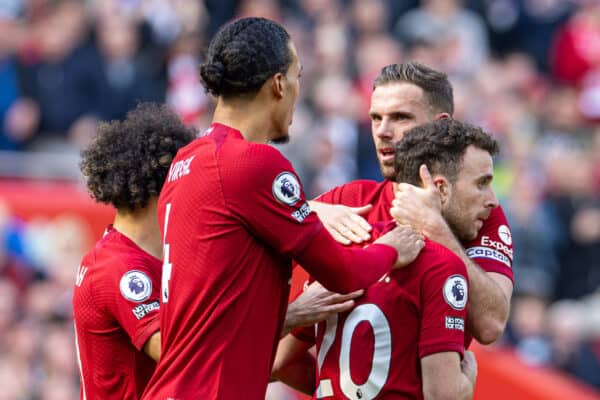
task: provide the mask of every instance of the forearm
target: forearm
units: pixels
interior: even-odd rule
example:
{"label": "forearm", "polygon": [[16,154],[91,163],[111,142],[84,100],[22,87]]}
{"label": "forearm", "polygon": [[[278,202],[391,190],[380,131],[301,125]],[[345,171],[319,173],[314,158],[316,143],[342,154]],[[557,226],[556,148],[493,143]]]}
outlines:
{"label": "forearm", "polygon": [[483,344],[490,344],[499,338],[503,332],[508,318],[509,310],[509,300],[500,286],[467,255],[461,244],[456,238],[446,224],[441,224],[427,232],[430,238],[442,244],[451,250],[465,263],[469,279],[470,297],[467,319],[467,325],[472,336]]}
{"label": "forearm", "polygon": [[278,347],[271,374],[271,378],[278,380],[306,394],[311,394],[315,391],[316,382],[315,359],[309,350],[313,345],[302,341],[292,335],[288,335],[280,340]]}
{"label": "forearm", "polygon": [[474,392],[474,386],[473,384],[464,373],[460,373],[459,383],[458,398],[460,400],[472,400]]}
{"label": "forearm", "polygon": [[281,338],[285,337],[289,333],[294,329],[300,326],[301,324],[299,321],[300,317],[298,315],[299,311],[294,302],[293,302],[288,305],[288,308],[285,317],[284,324],[282,329]]}
{"label": "forearm", "polygon": [[329,290],[340,293],[346,293],[368,287],[390,271],[397,258],[397,252],[393,247],[380,244],[374,244],[365,249],[346,248],[340,245],[323,229],[300,255],[299,253],[295,258],[316,280]]}
{"label": "forearm", "polygon": [[282,367],[272,373],[272,378],[276,379],[297,390],[308,395],[312,395],[316,387],[315,376],[315,359],[311,354],[307,352],[295,362]]}

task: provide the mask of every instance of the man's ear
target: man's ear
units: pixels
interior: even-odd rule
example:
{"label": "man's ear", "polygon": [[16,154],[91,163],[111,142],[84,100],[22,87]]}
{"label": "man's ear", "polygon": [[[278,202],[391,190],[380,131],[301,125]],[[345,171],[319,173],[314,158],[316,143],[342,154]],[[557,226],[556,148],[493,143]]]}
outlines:
{"label": "man's ear", "polygon": [[434,184],[438,190],[442,204],[445,204],[448,200],[451,194],[451,187],[449,181],[444,176],[440,175],[434,175],[433,180]]}
{"label": "man's ear", "polygon": [[277,73],[270,78],[271,82],[271,84],[272,92],[276,99],[281,99],[283,96],[284,86],[284,82],[283,82],[285,78],[284,74],[280,73]]}

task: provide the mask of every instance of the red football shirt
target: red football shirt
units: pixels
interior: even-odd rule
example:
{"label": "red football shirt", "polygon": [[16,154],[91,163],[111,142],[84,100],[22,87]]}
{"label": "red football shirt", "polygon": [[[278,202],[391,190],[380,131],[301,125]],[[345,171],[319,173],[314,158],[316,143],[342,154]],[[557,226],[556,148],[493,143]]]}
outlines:
{"label": "red football shirt", "polygon": [[95,399],[136,400],[140,398],[155,367],[155,362],[141,350],[152,334],[159,330],[159,305],[161,261],[141,249],[131,240],[110,226],[103,237],[83,259],[77,273],[73,297],[73,306],[77,351],[81,376],[80,399]]}
{"label": "red football shirt", "polygon": [[[423,399],[420,358],[436,353],[450,351],[464,354],[464,331],[468,293],[468,283],[466,269],[462,261],[449,250],[435,242],[427,240],[424,249],[412,264],[387,276],[367,289],[364,295],[356,301],[356,306],[350,311],[333,316],[317,325],[316,333],[317,355],[317,390],[312,398],[361,399],[359,398],[380,399],[386,398]],[[314,328],[304,328],[293,333],[301,340],[314,341]]]}
{"label": "red football shirt", "polygon": [[[336,244],[306,203],[299,180],[290,163],[272,146],[247,142],[238,130],[214,123],[205,136],[180,149],[173,162],[160,196],[158,210],[164,245],[163,258],[161,321],[162,355],[143,398],[152,400],[241,399],[264,399],[272,362],[285,314],[291,274],[291,259],[311,260],[314,266],[317,252],[325,252],[324,257],[348,250]],[[374,252],[347,253],[350,263],[343,267],[337,259],[309,270],[326,286],[345,291],[370,285],[389,270],[395,260],[396,251],[386,246],[378,245]],[[336,279],[339,275],[352,269],[356,275],[369,278],[347,284]],[[316,242],[327,245],[314,247]],[[329,275],[322,271],[337,271]]]}
{"label": "red football shirt", "polygon": [[[504,275],[514,281],[512,268],[513,252],[513,246],[510,228],[502,208],[499,206],[494,208],[480,230],[477,238],[463,245],[468,256],[476,262],[485,272],[496,272]],[[373,207],[366,216],[367,221],[372,225],[381,221],[388,221],[391,217],[389,213],[394,197],[393,182],[388,180],[381,182],[366,180],[357,180],[337,187],[319,196],[316,200],[322,202],[332,204],[341,204],[352,207],[364,206],[371,203]],[[290,298],[294,298],[298,295],[307,279],[308,274],[300,268],[295,268],[293,273],[291,293]]]}

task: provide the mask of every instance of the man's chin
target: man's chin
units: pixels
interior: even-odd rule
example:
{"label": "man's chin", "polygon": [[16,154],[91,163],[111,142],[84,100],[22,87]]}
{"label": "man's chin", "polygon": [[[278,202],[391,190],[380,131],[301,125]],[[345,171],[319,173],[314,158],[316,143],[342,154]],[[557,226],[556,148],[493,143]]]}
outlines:
{"label": "man's chin", "polygon": [[395,170],[393,166],[388,166],[380,164],[380,170],[382,175],[384,179],[389,180],[395,181],[396,179],[396,175]]}

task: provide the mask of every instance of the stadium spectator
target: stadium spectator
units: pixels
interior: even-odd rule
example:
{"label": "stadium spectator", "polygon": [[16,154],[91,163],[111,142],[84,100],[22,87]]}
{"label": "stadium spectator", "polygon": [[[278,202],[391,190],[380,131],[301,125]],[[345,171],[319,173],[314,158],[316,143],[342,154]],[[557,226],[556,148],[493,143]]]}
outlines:
{"label": "stadium spectator", "polygon": [[115,121],[101,125],[97,136],[82,154],[81,168],[91,195],[98,201],[112,205],[117,211],[113,224],[108,227],[103,237],[84,257],[78,268],[73,297],[73,315],[75,324],[77,352],[81,376],[81,399],[92,398],[113,399],[140,398],[160,355],[160,337],[158,316],[162,249],[156,212],[158,196],[177,150],[192,141],[195,135],[192,130],[184,127],[176,115],[166,107],[145,102],[129,113],[123,121]]}
{"label": "stadium spectator", "polygon": [[484,23],[480,16],[466,9],[462,5],[463,0],[423,0],[419,8],[409,11],[401,17],[396,24],[395,31],[400,39],[409,45],[421,42],[430,43],[435,43],[443,57],[443,70],[460,75],[471,76],[482,64],[488,58],[489,44],[486,28]]}
{"label": "stadium spectator", "polygon": [[165,83],[153,75],[153,68],[141,56],[140,52],[141,28],[134,19],[117,14],[97,20],[95,33],[101,61],[102,72],[97,81],[98,102],[96,114],[100,120],[106,120],[121,119],[125,117],[125,110],[132,110],[137,102],[148,101],[154,101],[159,102],[164,100]]}
{"label": "stadium spectator", "polygon": [[47,17],[41,19],[33,25],[33,31],[27,48],[22,50],[28,57],[21,57],[20,74],[22,101],[28,101],[30,105],[20,118],[27,119],[27,126],[35,130],[36,134],[31,136],[29,146],[47,148],[62,148],[69,137],[71,127],[79,120],[95,112],[98,93],[94,89],[99,70],[99,61],[93,49],[89,45],[87,39],[89,28],[86,23],[86,16],[84,6],[80,1],[66,0],[57,3],[55,7],[50,9]]}
{"label": "stadium spectator", "polygon": [[223,26],[211,41],[206,61],[199,70],[205,87],[218,98],[211,126],[205,135],[179,151],[159,199],[158,209],[164,246],[161,322],[162,354],[143,399],[179,398],[260,399],[264,397],[287,302],[292,258],[298,259],[329,289],[346,292],[366,287],[394,267],[402,267],[414,259],[423,246],[422,237],[411,230],[396,228],[365,250],[346,249],[334,241],[306,203],[300,182],[290,163],[275,149],[265,143],[286,141],[298,93],[301,65],[293,43],[286,31],[275,22],[262,18],[242,18]]}

